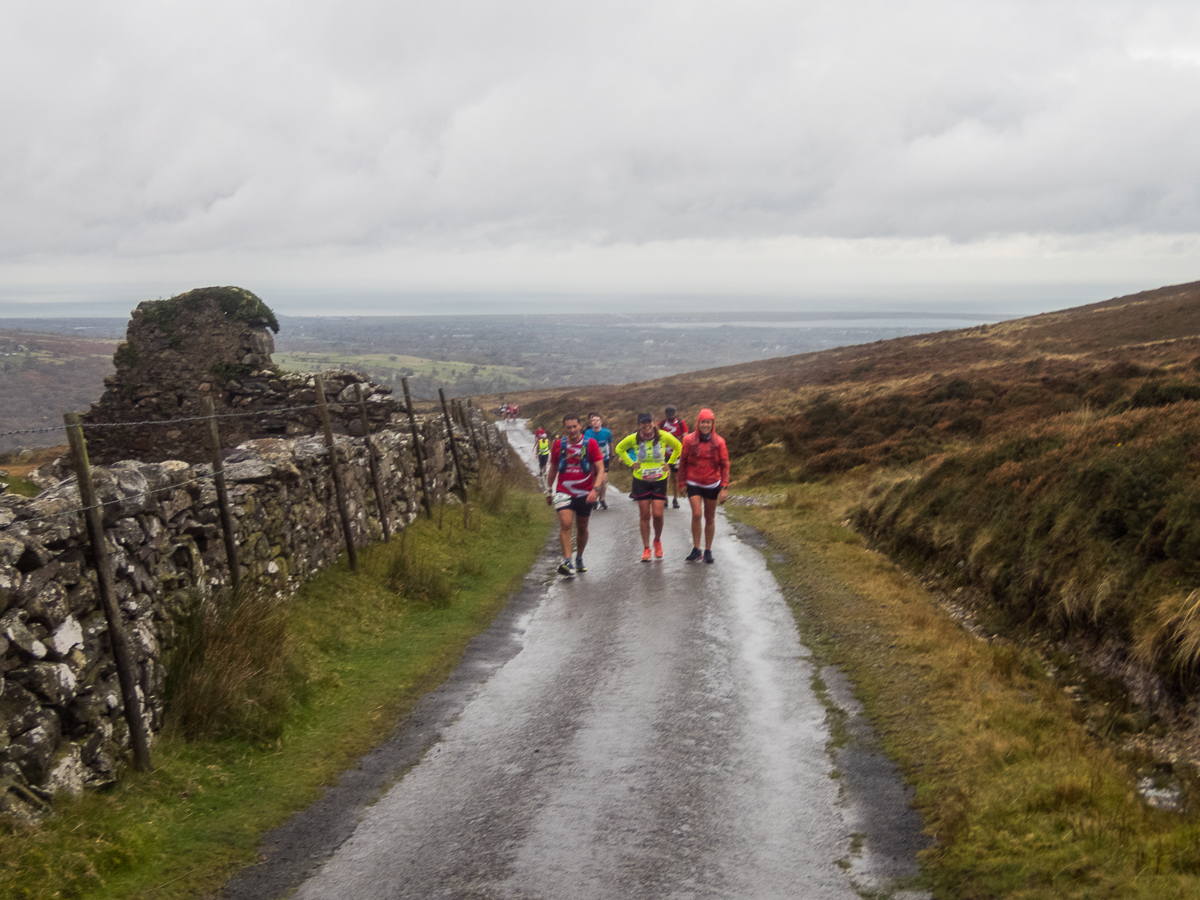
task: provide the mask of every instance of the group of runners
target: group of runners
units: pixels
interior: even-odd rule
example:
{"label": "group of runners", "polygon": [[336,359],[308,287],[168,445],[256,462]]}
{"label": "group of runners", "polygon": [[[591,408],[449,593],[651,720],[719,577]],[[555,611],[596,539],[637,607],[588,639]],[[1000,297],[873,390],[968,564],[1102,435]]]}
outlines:
{"label": "group of runners", "polygon": [[[612,433],[598,413],[588,413],[586,430],[578,415],[563,416],[561,435],[552,439],[542,428],[537,429],[535,449],[539,465],[539,477],[546,491],[547,502],[558,511],[562,560],[556,571],[568,577],[586,571],[583,557],[588,541],[590,515],[595,508],[607,509],[608,472],[614,457],[634,470],[630,496],[639,506],[639,528],[643,546],[641,561],[661,560],[664,555],[661,539],[668,493],[673,491],[673,508],[679,508],[678,495],[681,482],[692,512],[691,529],[694,546],[685,561],[712,563],[716,507],[726,501],[730,462],[725,441],[716,432],[713,410],[701,409],[693,432],[672,405],[665,407],[665,417],[656,423],[651,413],[639,413],[636,431],[614,444]],[[572,556],[572,530],[574,534],[574,552]]]}
{"label": "group of runners", "polygon": [[509,421],[516,420],[519,416],[519,404],[510,404],[502,401],[498,409],[499,417],[503,420]]}

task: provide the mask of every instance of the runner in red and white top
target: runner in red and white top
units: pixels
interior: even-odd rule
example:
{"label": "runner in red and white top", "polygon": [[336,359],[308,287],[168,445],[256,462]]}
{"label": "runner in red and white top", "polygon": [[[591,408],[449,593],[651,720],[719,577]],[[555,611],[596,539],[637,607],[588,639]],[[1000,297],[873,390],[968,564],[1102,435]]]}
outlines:
{"label": "runner in red and white top", "polygon": [[[667,405],[664,411],[666,417],[658,423],[658,428],[669,433],[682,443],[685,435],[689,432],[689,427],[685,420],[676,417],[676,407],[672,405]],[[679,490],[678,464],[671,464],[668,478],[669,486],[672,491],[672,508],[679,508],[678,498]]]}
{"label": "runner in red and white top", "polygon": [[[587,571],[583,563],[583,553],[588,541],[589,517],[597,502],[598,490],[607,482],[603,454],[596,440],[583,437],[579,416],[568,415],[563,417],[563,435],[551,443],[550,466],[551,487],[547,491],[547,502],[557,508],[560,525],[560,544],[564,558],[556,571],[568,576]],[[571,559],[571,531],[574,523],[576,553],[574,566]]]}
{"label": "runner in red and white top", "polygon": [[[715,433],[715,416],[710,409],[704,408],[698,414],[696,431],[685,436],[679,464],[678,478],[686,484],[687,495],[692,511],[691,527],[694,546],[686,560],[713,563],[712,546],[715,530],[715,507],[726,502],[730,468],[728,452],[724,439]],[[705,548],[702,554],[700,548],[702,514],[704,521]]]}

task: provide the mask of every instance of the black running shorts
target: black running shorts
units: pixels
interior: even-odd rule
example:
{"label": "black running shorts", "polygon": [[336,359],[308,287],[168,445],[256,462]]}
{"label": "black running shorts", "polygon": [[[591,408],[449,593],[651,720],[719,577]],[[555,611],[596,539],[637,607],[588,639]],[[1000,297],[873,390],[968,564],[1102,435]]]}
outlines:
{"label": "black running shorts", "polygon": [[667,497],[667,479],[652,481],[644,481],[634,476],[630,497],[635,500],[660,500],[665,501]]}
{"label": "black running shorts", "polygon": [[586,496],[577,496],[572,498],[569,506],[565,507],[575,513],[578,517],[588,518],[597,505],[597,503],[588,503]]}
{"label": "black running shorts", "polygon": [[719,495],[721,490],[720,486],[709,488],[688,484],[686,487],[687,497],[699,496],[707,500],[719,501]]}

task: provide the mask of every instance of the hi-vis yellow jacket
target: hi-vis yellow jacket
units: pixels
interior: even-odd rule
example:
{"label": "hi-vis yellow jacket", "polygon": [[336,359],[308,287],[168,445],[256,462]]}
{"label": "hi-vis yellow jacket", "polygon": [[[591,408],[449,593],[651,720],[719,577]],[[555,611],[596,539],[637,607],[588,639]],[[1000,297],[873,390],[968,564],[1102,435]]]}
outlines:
{"label": "hi-vis yellow jacket", "polygon": [[656,436],[648,442],[642,441],[636,432],[622,439],[615,447],[615,455],[634,469],[634,476],[640,480],[653,482],[666,479],[669,474],[669,466],[678,463],[682,449],[682,443],[668,432],[656,429]]}

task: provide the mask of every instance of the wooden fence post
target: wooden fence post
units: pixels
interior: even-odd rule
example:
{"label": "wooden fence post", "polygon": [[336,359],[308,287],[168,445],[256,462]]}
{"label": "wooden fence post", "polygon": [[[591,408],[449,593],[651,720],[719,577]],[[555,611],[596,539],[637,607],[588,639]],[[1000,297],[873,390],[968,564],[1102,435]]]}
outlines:
{"label": "wooden fence post", "polygon": [[443,389],[439,387],[438,391],[441,402],[448,438],[450,444],[458,482],[458,492],[462,501],[466,503],[466,483],[463,475],[456,443],[453,433],[452,423]]}
{"label": "wooden fence post", "polygon": [[124,628],[121,612],[116,600],[112,563],[104,534],[101,514],[92,478],[80,416],[75,413],[68,413],[63,416],[72,453],[86,525],[96,562],[99,592],[107,623],[108,632],[121,690],[125,718],[129,728],[135,764],[138,769],[148,772],[152,767],[148,736],[138,697],[135,664]]}
{"label": "wooden fence post", "polygon": [[355,390],[356,398],[358,403],[361,423],[364,430],[364,437],[377,506],[382,526],[385,541],[390,540],[391,532],[389,518],[389,507],[385,502],[377,458],[370,429],[366,406],[362,391],[361,384],[355,383]]}
{"label": "wooden fence post", "polygon": [[343,528],[349,564],[352,571],[357,571],[357,556],[342,479],[332,432],[329,413],[321,375],[316,373],[314,379],[325,443],[328,449],[330,469],[334,485],[337,505]]}
{"label": "wooden fence post", "polygon": [[424,466],[421,441],[408,384],[406,376],[401,378],[413,442],[413,451],[422,492],[423,502],[428,519],[433,520],[432,506]]}
{"label": "wooden fence post", "polygon": [[464,426],[467,431],[478,460],[480,453],[479,443],[470,415],[470,400],[468,397],[467,402],[459,401],[459,409]]}
{"label": "wooden fence post", "polygon": [[203,399],[204,410],[208,418],[210,450],[213,468],[214,483],[217,495],[224,542],[233,590],[237,593],[241,584],[239,559],[233,522],[223,469],[222,450],[214,404],[211,396],[206,395]]}

